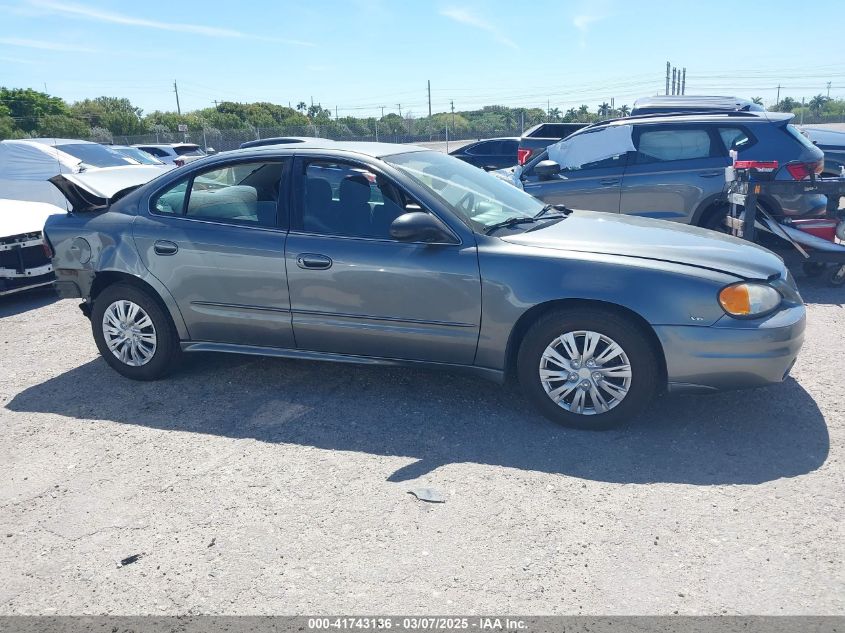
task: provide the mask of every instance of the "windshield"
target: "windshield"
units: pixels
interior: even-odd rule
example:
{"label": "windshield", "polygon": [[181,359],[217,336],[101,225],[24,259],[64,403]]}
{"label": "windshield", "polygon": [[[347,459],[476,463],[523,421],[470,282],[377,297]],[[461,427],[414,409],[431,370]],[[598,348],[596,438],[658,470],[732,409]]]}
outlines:
{"label": "windshield", "polygon": [[205,156],[205,153],[201,150],[199,146],[195,145],[183,145],[179,146],[176,146],[173,148],[177,155],[184,156]]}
{"label": "windshield", "polygon": [[111,149],[141,164],[150,165],[162,165],[163,163],[151,155],[144,151],[133,147],[112,147]]}
{"label": "windshield", "polygon": [[533,217],[543,209],[543,203],[510,184],[480,169],[451,156],[435,151],[427,151],[393,155],[384,158],[385,162],[395,167],[426,188],[473,229],[483,232],[490,226],[511,218]]}
{"label": "windshield", "polygon": [[72,144],[56,145],[57,149],[78,159],[82,162],[93,167],[103,167],[124,166],[129,164],[134,165],[139,162],[121,154],[110,148],[94,143],[76,143]]}

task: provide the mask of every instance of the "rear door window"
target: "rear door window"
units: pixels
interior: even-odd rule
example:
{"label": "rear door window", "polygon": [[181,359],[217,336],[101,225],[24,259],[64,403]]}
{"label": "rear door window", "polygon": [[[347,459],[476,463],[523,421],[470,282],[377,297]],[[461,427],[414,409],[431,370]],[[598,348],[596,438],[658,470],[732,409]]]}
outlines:
{"label": "rear door window", "polygon": [[152,213],[229,223],[273,227],[277,225],[277,206],[285,165],[283,161],[230,164],[205,171],[179,181],[155,197],[152,204]]}
{"label": "rear door window", "polygon": [[805,147],[811,149],[816,147],[809,138],[802,133],[798,128],[791,124],[788,124],[785,128],[786,132],[800,143]]}
{"label": "rear door window", "polygon": [[685,128],[656,126],[640,128],[636,141],[636,163],[670,162],[708,158],[717,154],[714,150],[713,143],[709,132],[702,128]]}

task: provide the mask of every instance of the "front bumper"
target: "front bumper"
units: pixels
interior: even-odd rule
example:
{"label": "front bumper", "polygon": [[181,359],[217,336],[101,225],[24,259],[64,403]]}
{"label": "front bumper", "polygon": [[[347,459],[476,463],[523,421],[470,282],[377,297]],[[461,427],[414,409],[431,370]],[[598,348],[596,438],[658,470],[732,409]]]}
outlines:
{"label": "front bumper", "polygon": [[744,321],[725,316],[711,326],[655,326],[654,329],[662,345],[666,361],[668,387],[670,391],[700,392],[755,387],[783,381],[792,367],[803,343],[806,318],[804,305],[793,305],[766,318]]}

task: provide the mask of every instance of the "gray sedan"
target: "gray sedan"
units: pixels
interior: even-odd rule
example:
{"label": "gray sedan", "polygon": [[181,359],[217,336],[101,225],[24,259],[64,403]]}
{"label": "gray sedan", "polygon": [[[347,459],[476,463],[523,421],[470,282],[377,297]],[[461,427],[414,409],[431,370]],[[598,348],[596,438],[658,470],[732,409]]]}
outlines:
{"label": "gray sedan", "polygon": [[87,189],[82,175],[57,177],[54,182],[74,201],[73,213],[50,217],[45,228],[62,297],[80,297],[102,357],[123,376],[147,381],[166,375],[183,352],[210,351],[359,363],[406,364],[470,371],[498,381],[515,374],[529,400],[549,418],[565,425],[596,429],[618,424],[641,412],[654,395],[664,390],[702,392],[775,383],[784,380],[801,346],[806,316],[802,301],[781,259],[761,247],[709,231],[650,219],[577,211],[547,205],[490,175],[448,155],[405,145],[314,142],[233,151],[197,161],[132,190],[125,186],[117,193]]}

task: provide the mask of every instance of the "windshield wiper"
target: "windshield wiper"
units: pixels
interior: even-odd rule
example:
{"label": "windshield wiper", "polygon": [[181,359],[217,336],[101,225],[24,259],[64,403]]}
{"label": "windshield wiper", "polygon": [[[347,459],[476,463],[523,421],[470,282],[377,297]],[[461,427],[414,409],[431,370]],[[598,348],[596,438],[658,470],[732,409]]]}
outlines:
{"label": "windshield wiper", "polygon": [[487,227],[484,231],[486,235],[490,235],[494,231],[501,228],[511,228],[523,223],[533,223],[538,221],[536,217],[528,216],[513,216],[501,221],[493,224]]}
{"label": "windshield wiper", "polygon": [[561,213],[559,214],[567,215],[571,213],[573,209],[570,209],[564,205],[560,204],[546,204],[533,218],[539,218],[546,215],[552,211],[557,211]]}

